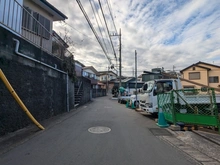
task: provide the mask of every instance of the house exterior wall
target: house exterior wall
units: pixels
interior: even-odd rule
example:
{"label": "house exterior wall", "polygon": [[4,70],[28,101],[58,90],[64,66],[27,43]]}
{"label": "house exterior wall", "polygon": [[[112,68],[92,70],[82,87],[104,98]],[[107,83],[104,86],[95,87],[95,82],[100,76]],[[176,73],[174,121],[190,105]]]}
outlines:
{"label": "house exterior wall", "polygon": [[[99,81],[106,81],[108,76],[108,81],[112,80],[112,79],[116,79],[118,77],[114,74],[110,72],[109,73],[106,72],[106,73],[104,73],[99,76]],[[109,75],[107,76],[107,75]]]}
{"label": "house exterior wall", "polygon": [[220,68],[210,65],[208,66],[204,64],[200,64],[200,66],[202,66],[207,67],[211,69],[208,74],[208,77],[215,77],[213,76],[219,77],[219,83],[210,83],[209,81],[209,85],[212,87],[219,88],[220,84]]}
{"label": "house exterior wall", "polygon": [[50,20],[52,23],[53,21],[53,17],[46,11],[39,6],[37,5],[32,1],[28,0],[24,0],[23,5],[24,6],[30,7],[33,11],[35,11],[39,13],[43,16]]}
{"label": "house exterior wall", "polygon": [[[38,46],[42,47],[50,53],[52,52],[52,39],[51,35],[49,35],[49,39],[45,39],[44,37],[38,36],[37,35],[22,28],[22,34],[23,36],[31,41]],[[47,12],[41,8],[31,1],[29,0],[24,0],[23,5],[30,8],[31,10],[40,14],[46,18],[50,21],[50,29],[49,33],[52,34],[53,22],[53,17]]]}
{"label": "house exterior wall", "polygon": [[107,75],[100,75],[99,80],[102,81],[106,81],[107,77]]}
{"label": "house exterior wall", "polygon": [[[206,85],[208,85],[208,74],[207,76],[208,72],[207,69],[206,69],[199,67],[194,67],[195,69],[194,71],[193,68],[190,68],[184,71],[183,74],[183,78],[189,80],[190,80],[189,77],[189,73],[194,73],[199,72],[200,74],[200,79],[192,80],[190,81],[192,81]],[[194,88],[201,88],[200,86],[184,81],[182,81],[182,86],[185,87],[190,86],[194,86]]]}
{"label": "house exterior wall", "polygon": [[88,77],[93,79],[97,79],[95,74],[92,70],[88,69],[84,70],[83,71],[83,75],[84,77]]}
{"label": "house exterior wall", "polygon": [[[188,69],[183,71],[182,77],[185,79],[190,80],[189,78],[189,73],[198,72],[200,72],[200,79],[196,80],[191,80],[192,81],[212,87],[217,88],[219,87],[220,82],[218,83],[210,83],[209,81],[209,77],[211,77],[216,76],[220,78],[219,75],[220,77],[220,68],[219,68],[212,66],[203,64],[199,64],[199,66],[206,67],[206,68],[210,68],[212,70],[210,70],[196,66],[194,66],[194,70],[193,71],[193,67],[188,68]],[[182,86],[185,87],[191,86],[192,87],[201,89],[200,88],[202,87],[185,81],[182,81]]]}
{"label": "house exterior wall", "polygon": [[75,67],[76,75],[77,77],[81,77],[82,75],[82,66],[76,62],[75,63]]}

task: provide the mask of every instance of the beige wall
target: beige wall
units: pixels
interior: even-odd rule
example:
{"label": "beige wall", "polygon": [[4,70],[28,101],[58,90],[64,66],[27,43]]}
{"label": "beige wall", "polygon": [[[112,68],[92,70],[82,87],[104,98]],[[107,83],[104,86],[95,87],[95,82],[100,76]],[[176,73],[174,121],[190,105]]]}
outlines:
{"label": "beige wall", "polygon": [[[42,45],[40,44],[41,42],[41,37],[37,36],[30,32],[23,29],[22,31],[22,35],[27,39],[29,40],[36,45],[40,47],[40,46],[44,49],[49,53],[53,52],[52,51],[52,38],[51,35],[49,40],[48,40],[44,38],[42,38]],[[52,16],[46,11],[41,8],[41,7],[29,0],[24,0],[24,1],[23,5],[28,7],[32,10],[39,13],[40,14],[49,20],[50,20],[50,33],[52,33],[52,27],[53,23],[52,25],[53,20]]]}
{"label": "beige wall", "polygon": [[33,2],[29,0],[24,0],[23,5],[29,7],[34,11],[38,12],[39,13],[43,16],[48,19],[52,22],[53,22],[53,18],[51,14],[50,14],[39,6]]}
{"label": "beige wall", "polygon": [[[209,83],[208,81],[208,77],[212,76],[216,76],[220,76],[220,68],[208,65],[200,64],[202,65],[198,64],[201,66],[206,67],[211,69],[212,70],[208,70],[204,68],[199,67],[195,67],[195,70],[193,70],[193,67],[189,68],[183,72],[182,78],[183,77],[185,79],[189,80],[189,73],[194,72],[200,72],[200,79],[196,80],[190,80],[201,84],[202,84],[212,87],[216,88],[220,88],[217,86],[220,85],[220,83]],[[200,88],[202,87],[191,83],[185,82],[187,81],[182,81],[182,84],[183,88],[185,86],[195,86],[193,87],[201,89]],[[219,77],[219,81],[220,81],[220,77]]]}

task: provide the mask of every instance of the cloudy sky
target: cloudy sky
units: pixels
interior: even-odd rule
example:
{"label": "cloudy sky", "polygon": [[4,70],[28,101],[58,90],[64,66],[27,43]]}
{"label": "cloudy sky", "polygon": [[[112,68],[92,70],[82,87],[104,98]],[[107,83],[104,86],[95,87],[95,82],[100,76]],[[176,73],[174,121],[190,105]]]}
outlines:
{"label": "cloudy sky", "polygon": [[[119,57],[119,37],[115,36],[111,36],[114,49],[116,53],[116,58],[115,58],[103,17],[104,14],[110,35],[119,34],[119,29],[121,29],[122,53],[122,75],[130,76],[134,76],[134,64],[135,50],[137,51],[138,75],[145,70],[149,71],[153,68],[162,67],[166,70],[174,70],[179,71],[199,61],[220,65],[220,0],[127,0],[100,0],[100,5],[98,0],[47,0],[53,5],[66,15],[69,18],[64,22],[55,22],[54,29],[60,34],[66,34],[71,37],[72,43],[69,50],[74,53],[74,58],[87,66],[94,66],[99,71],[107,70],[110,61],[116,65]],[[96,38],[80,8],[77,2],[80,2],[98,36],[103,47],[101,47]]]}

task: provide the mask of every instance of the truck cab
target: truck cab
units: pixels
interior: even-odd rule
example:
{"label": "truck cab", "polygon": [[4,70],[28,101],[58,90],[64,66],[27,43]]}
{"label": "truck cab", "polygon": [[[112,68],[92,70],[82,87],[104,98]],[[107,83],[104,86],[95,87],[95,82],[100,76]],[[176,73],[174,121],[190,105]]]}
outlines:
{"label": "truck cab", "polygon": [[153,114],[157,114],[158,112],[157,98],[157,94],[165,93],[170,91],[174,89],[175,90],[180,89],[182,88],[181,83],[179,79],[157,79],[159,80],[154,80],[146,82],[142,87],[143,93],[139,94],[139,97],[138,97],[141,110],[145,111],[148,113]]}

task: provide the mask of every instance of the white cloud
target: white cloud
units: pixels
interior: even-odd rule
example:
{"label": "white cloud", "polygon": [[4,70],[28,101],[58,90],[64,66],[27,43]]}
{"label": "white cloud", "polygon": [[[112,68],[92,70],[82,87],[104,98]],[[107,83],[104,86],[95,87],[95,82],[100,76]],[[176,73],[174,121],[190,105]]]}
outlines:
{"label": "white cloud", "polygon": [[[196,62],[201,61],[220,65],[220,51],[219,47],[220,41],[220,30],[219,26],[220,22],[220,1],[216,0],[211,1],[207,0],[182,0],[178,1],[162,0],[155,1],[141,0],[120,1],[116,0],[109,0],[117,30],[121,27],[122,35],[122,74],[131,76],[134,68],[134,51],[137,50],[138,58],[138,71],[149,70],[156,67],[163,67],[168,70],[172,70],[174,64],[178,71]],[[47,0],[56,7],[68,17],[66,21],[72,28],[67,26],[69,30],[69,34],[74,42],[74,50],[75,58],[86,65],[92,65],[98,70],[106,70],[106,66],[108,65],[108,61],[90,28],[76,1],[66,0],[64,4],[59,0]],[[100,34],[89,0],[80,0],[98,34]],[[114,32],[114,27],[109,14],[107,20],[110,32]],[[112,37],[116,52],[118,58],[118,37]],[[59,32],[63,32],[64,26],[56,23],[53,28]],[[109,13],[106,0],[100,0],[102,4],[105,13]],[[105,42],[108,48],[109,56],[115,62],[109,42]],[[108,38],[107,33],[102,33],[106,41]],[[97,1],[91,0],[91,2],[99,3]],[[104,28],[104,22],[102,22],[102,28]],[[99,9],[100,18],[101,13]]]}

